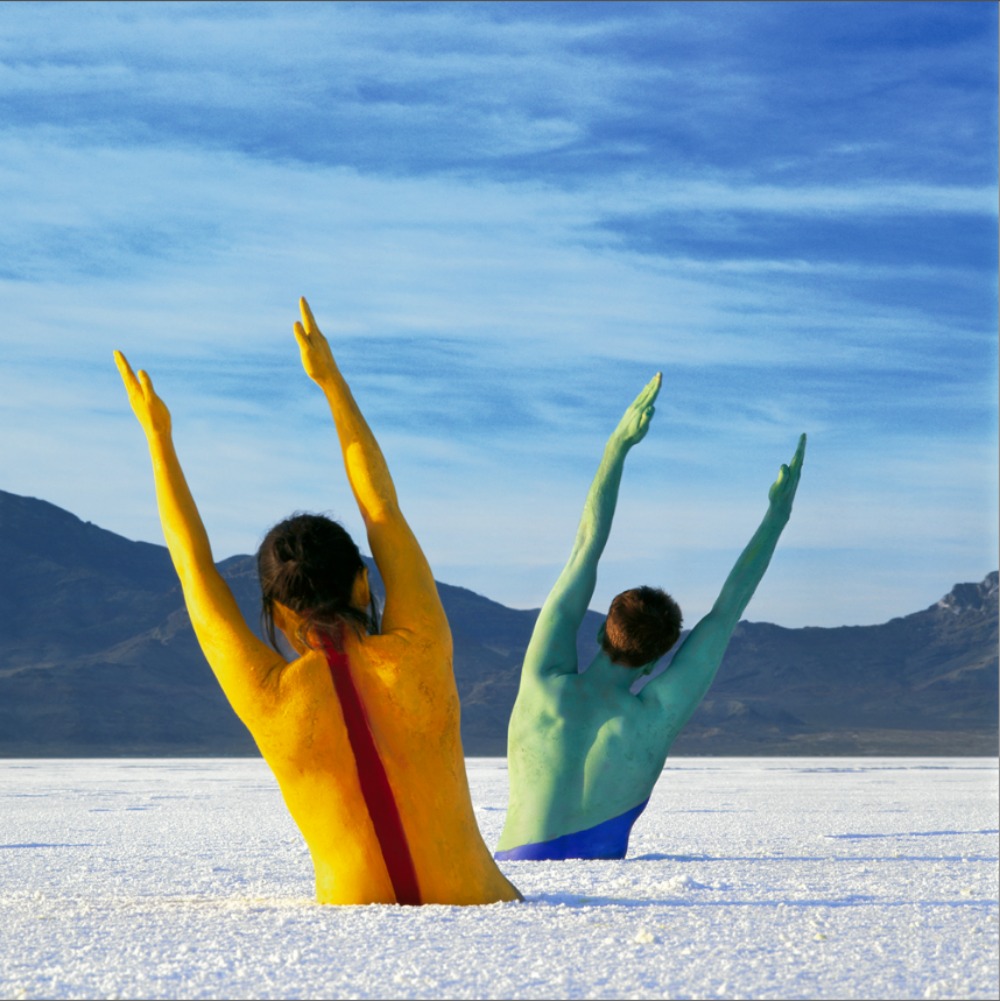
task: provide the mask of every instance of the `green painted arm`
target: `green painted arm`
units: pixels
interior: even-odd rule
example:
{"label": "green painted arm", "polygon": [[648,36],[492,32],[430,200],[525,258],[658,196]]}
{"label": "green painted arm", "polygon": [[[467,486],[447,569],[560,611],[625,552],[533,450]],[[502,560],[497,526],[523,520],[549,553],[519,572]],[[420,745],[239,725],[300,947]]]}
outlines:
{"label": "green painted arm", "polygon": [[577,669],[576,638],[596,585],[598,563],[609,537],[626,456],[631,448],[645,437],[654,412],[654,402],[660,389],[662,375],[658,372],[628,408],[606,444],[603,456],[587,497],[570,557],[545,602],[537,620],[525,657],[523,673],[539,675],[575,673]]}
{"label": "green painted arm", "polygon": [[673,726],[680,726],[690,717],[710,687],[723,658],[733,631],[765,573],[783,530],[788,521],[801,474],[807,435],[802,434],[790,465],[782,465],[775,483],[770,488],[768,510],[756,532],[731,571],[712,609],[689,634],[666,671],[651,681],[641,692],[642,699],[654,699],[669,710]]}

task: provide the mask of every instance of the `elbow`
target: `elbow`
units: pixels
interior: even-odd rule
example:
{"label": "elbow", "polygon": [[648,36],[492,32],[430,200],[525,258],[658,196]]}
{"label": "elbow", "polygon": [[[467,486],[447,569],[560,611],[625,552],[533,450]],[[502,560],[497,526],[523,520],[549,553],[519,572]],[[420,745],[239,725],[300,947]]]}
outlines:
{"label": "elbow", "polygon": [[367,530],[382,528],[396,524],[403,518],[398,505],[395,501],[380,497],[374,501],[361,506],[361,512],[364,523]]}

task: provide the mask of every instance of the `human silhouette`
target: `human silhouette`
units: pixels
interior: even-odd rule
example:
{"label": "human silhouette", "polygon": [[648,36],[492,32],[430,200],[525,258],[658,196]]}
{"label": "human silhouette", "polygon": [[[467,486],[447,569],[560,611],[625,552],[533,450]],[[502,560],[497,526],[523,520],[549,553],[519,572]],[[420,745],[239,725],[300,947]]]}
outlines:
{"label": "human silhouette", "polygon": [[451,634],[428,563],[402,513],[384,457],[303,298],[294,331],[305,371],[325,394],[337,431],[347,475],[365,525],[370,548],[386,589],[380,630],[372,610],[367,573],[356,545],[337,523],[314,514],[290,518],[269,532],[258,554],[264,612],[271,637],[277,625],[298,655],[290,662],[255,636],[214,564],[208,538],[172,444],[170,414],[144,371],[135,375],[121,352],[114,353],[132,406],[148,440],[163,531],[198,641],[232,707],[250,731],[277,780],[287,806],[311,850],[318,900],[323,903],[479,904],[520,899],[517,889],[501,874],[478,830],[470,796],[459,730],[459,702],[453,673]]}
{"label": "human silhouette", "polygon": [[713,608],[686,637],[667,669],[641,687],[636,684],[675,643],[681,632],[681,611],[674,600],[659,588],[639,587],[616,596],[598,635],[598,647],[586,670],[578,671],[577,636],[596,585],[598,564],[610,532],[626,455],[647,433],[662,380],[658,373],[633,402],[610,437],[589,492],[570,557],[539,614],[526,654],[508,732],[509,808],[495,857],[506,859],[624,858],[632,826],[645,807],[673,742],[712,684],[734,629],[763,576],[791,511],[802,468],[806,438],[803,434],[791,463],[782,467],[770,491],[768,509],[761,524],[731,571]]}

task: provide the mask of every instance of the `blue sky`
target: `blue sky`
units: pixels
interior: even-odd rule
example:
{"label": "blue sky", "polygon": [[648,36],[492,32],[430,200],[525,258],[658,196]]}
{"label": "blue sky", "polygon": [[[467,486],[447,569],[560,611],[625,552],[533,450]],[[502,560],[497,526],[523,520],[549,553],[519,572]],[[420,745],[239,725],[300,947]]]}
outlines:
{"label": "blue sky", "polygon": [[325,510],[362,535],[322,398],[301,372],[291,331],[298,296],[306,294],[389,460],[403,506],[439,578],[515,607],[538,607],[562,566],[603,444],[627,404],[657,370],[665,379],[650,435],[631,455],[593,607],[630,585],[658,583],[676,596],[690,625],[706,612],[765,509],[768,485],[804,430],[811,440],[793,518],[746,618],[789,626],[876,623],[929,606],[957,582],[978,580],[997,565],[997,6],[990,3],[226,3],[0,4],[0,281],[3,357],[0,379],[0,489],[43,498],[126,537],[161,542],[146,452],[111,360],[114,347],[148,370],[174,414],[175,441],[219,558],[254,550],[267,527],[294,510]]}

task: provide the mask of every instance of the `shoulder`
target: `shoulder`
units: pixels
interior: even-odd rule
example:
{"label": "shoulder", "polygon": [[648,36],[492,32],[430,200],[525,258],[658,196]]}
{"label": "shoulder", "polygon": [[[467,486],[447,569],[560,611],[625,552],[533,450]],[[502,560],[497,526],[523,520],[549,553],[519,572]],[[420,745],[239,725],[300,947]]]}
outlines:
{"label": "shoulder", "polygon": [[539,674],[531,673],[522,675],[514,707],[514,711],[521,717],[534,714],[559,715],[579,694],[579,675],[575,673],[569,674]]}
{"label": "shoulder", "polygon": [[356,664],[359,670],[373,679],[387,693],[392,692],[390,698],[421,706],[429,700],[444,703],[453,697],[458,698],[454,674],[451,639],[449,631],[430,633],[399,628],[386,633],[369,635],[351,644],[349,654],[352,664]]}
{"label": "shoulder", "polygon": [[329,665],[323,652],[319,650],[311,650],[292,661],[276,664],[266,680],[266,687],[272,691],[274,704],[281,703],[283,711],[287,711],[288,702],[318,689],[328,691],[332,683],[330,673]]}

